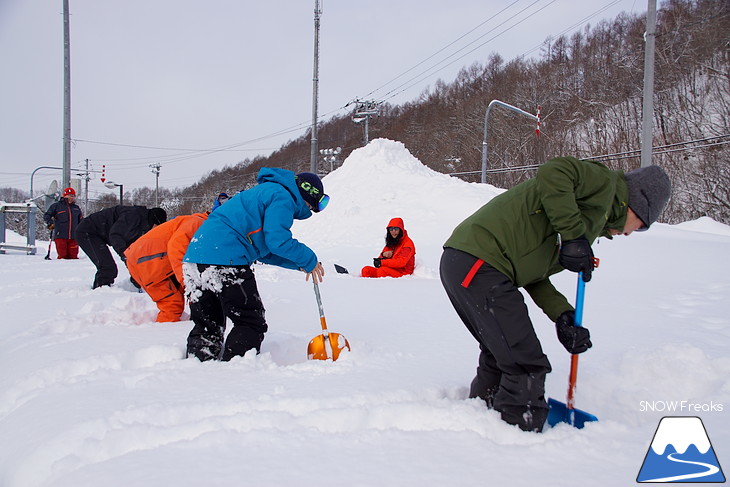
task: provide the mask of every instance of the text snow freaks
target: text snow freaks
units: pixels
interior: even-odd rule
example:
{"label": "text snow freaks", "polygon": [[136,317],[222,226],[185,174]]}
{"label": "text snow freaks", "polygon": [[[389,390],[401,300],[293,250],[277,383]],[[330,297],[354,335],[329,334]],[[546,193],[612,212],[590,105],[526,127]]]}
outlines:
{"label": "text snow freaks", "polygon": [[639,412],[659,412],[682,413],[717,412],[723,412],[723,404],[712,402],[707,403],[698,403],[684,400],[680,401],[667,401],[663,400],[653,401],[645,401],[641,400],[639,404]]}

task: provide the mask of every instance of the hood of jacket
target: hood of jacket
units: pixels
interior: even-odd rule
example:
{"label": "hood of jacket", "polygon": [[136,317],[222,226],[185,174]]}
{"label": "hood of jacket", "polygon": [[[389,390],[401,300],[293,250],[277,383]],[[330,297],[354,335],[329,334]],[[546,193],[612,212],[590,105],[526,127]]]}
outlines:
{"label": "hood of jacket", "polygon": [[282,185],[291,195],[296,203],[296,210],[294,216],[295,219],[303,220],[312,216],[312,212],[307,205],[302,196],[296,184],[295,173],[289,170],[277,168],[262,167],[257,176],[257,183],[260,184],[267,182],[272,182]]}
{"label": "hood of jacket", "polygon": [[407,232],[405,228],[404,229],[404,224],[403,219],[398,217],[395,217],[391,219],[386,227],[386,231],[388,227],[395,227],[400,228],[403,235],[403,236],[407,236]]}

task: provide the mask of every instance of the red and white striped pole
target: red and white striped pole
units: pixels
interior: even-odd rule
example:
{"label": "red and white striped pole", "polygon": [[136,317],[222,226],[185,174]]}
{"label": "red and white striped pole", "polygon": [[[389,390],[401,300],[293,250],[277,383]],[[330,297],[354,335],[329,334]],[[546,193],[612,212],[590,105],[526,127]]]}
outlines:
{"label": "red and white striped pole", "polygon": [[541,135],[541,131],[540,126],[541,128],[541,123],[540,112],[541,108],[538,104],[537,111],[537,118],[536,135],[539,137]]}

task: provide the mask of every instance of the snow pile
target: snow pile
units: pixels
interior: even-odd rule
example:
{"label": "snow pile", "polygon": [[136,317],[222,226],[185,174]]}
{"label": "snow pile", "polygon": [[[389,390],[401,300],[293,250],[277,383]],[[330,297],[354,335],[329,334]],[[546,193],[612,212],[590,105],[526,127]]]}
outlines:
{"label": "snow pile", "polygon": [[[357,271],[364,265],[371,265],[371,258],[377,256],[383,247],[387,224],[392,217],[403,217],[405,227],[417,248],[417,276],[427,273],[431,276],[440,256],[442,246],[456,225],[490,199],[503,191],[490,185],[471,183],[431,170],[411,155],[402,143],[379,138],[364,147],[353,151],[340,168],[323,178],[325,190],[332,198],[326,210],[307,220],[295,224],[294,231],[298,238],[312,247],[323,262],[335,262]],[[355,249],[358,261],[347,260]]]}
{"label": "snow pile", "polygon": [[[601,419],[582,430],[563,425],[535,435],[507,425],[478,401],[466,399],[478,356],[478,347],[450,307],[437,276],[441,246],[456,224],[500,191],[493,187],[465,182],[429,171],[395,141],[376,140],[353,154],[323,182],[333,201],[325,211],[295,225],[294,235],[314,249],[328,270],[320,289],[329,330],[344,334],[353,348],[335,363],[306,360],[307,342],[321,331],[313,288],[300,273],[269,266],[255,267],[269,327],[261,352],[225,363],[182,360],[191,322],[155,325],[156,306],[128,283],[123,264],[115,287],[90,290],[95,268],[85,256],[76,261],[44,260],[45,251],[31,257],[15,251],[0,256],[0,297],[3,320],[0,335],[0,482],[3,487],[256,485],[260,486],[485,486],[608,486],[633,484],[662,416],[700,416],[722,466],[730,465],[730,319],[730,228],[704,219],[675,226],[655,224],[649,232],[602,241],[593,247],[602,264],[586,288],[584,323],[591,330],[594,348],[581,356],[576,405]],[[402,216],[419,252],[417,275],[396,279],[361,279],[353,274],[382,248],[386,222],[393,216]],[[527,299],[535,327],[554,368],[547,381],[548,394],[564,402],[570,358],[556,339],[553,324]],[[575,274],[563,272],[552,280],[572,301],[575,291]],[[334,262],[350,267],[350,275],[334,273]]]}

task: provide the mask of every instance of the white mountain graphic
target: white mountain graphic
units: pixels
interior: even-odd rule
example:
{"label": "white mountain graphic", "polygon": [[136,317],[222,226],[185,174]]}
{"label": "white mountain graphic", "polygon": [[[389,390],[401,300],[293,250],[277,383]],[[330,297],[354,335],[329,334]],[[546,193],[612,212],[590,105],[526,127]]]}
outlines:
{"label": "white mountain graphic", "polygon": [[651,445],[651,447],[657,455],[663,455],[666,448],[671,443],[679,454],[684,453],[691,444],[695,445],[700,453],[704,454],[710,449],[711,444],[700,418],[696,417],[665,417],[661,421]]}
{"label": "white mountain graphic", "polygon": [[637,478],[637,482],[652,482],[659,483],[685,481],[696,482],[715,482],[722,483],[726,481],[702,421],[699,417],[664,417],[660,422]]}

